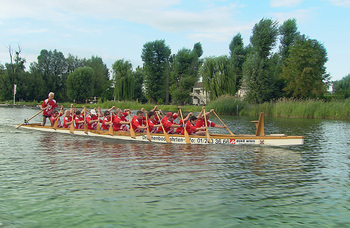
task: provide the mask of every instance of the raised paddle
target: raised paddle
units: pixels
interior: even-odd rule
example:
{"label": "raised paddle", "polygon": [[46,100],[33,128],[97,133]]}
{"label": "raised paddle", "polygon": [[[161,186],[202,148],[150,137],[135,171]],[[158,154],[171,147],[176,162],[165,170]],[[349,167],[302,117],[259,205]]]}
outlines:
{"label": "raised paddle", "polygon": [[20,126],[27,124],[28,124],[29,120],[33,119],[33,118],[43,112],[43,111],[46,109],[42,110],[37,113],[31,117],[27,119],[24,120],[24,123],[21,124],[16,127],[17,130]]}
{"label": "raised paddle", "polygon": [[206,117],[205,106],[203,106],[203,111],[204,115],[203,113],[205,122],[206,130],[206,135],[208,143],[211,143],[210,136],[209,134],[207,121]]}
{"label": "raised paddle", "polygon": [[184,131],[185,139],[186,144],[191,144],[191,143],[188,132],[187,131],[183,117],[181,109],[179,109],[180,114],[181,116],[183,126],[184,125],[183,129],[184,127]]}
{"label": "raised paddle", "polygon": [[99,122],[100,120],[100,112],[98,112],[98,116],[97,121],[98,119],[97,124],[97,133],[100,134],[101,132],[101,127]]}
{"label": "raised paddle", "polygon": [[230,130],[224,123],[220,118],[215,112],[216,111],[213,112],[216,116],[226,128],[232,136],[233,135],[235,134],[230,131]]}
{"label": "raised paddle", "polygon": [[74,134],[75,127],[74,124],[74,120],[75,118],[73,113],[72,115],[72,121],[70,125],[70,133]]}
{"label": "raised paddle", "polygon": [[111,111],[110,115],[111,119],[110,121],[109,132],[108,132],[110,136],[111,134],[113,136],[114,135],[113,128],[113,116]]}
{"label": "raised paddle", "polygon": [[88,134],[88,129],[86,121],[87,111],[86,112],[86,107],[84,107],[84,130],[85,134]]}
{"label": "raised paddle", "polygon": [[147,134],[147,138],[150,142],[151,141],[151,137],[148,123],[148,115],[147,111],[145,111],[146,119]]}
{"label": "raised paddle", "polygon": [[135,131],[134,130],[132,124],[131,112],[129,110],[129,117],[130,125],[129,123],[130,127],[130,137],[135,139],[136,137]]}
{"label": "raised paddle", "polygon": [[157,113],[159,112],[156,112],[157,116],[160,121],[160,124],[163,130],[163,132],[165,139],[167,143],[171,143],[171,141],[169,137],[169,136],[165,130],[160,118],[159,114]]}

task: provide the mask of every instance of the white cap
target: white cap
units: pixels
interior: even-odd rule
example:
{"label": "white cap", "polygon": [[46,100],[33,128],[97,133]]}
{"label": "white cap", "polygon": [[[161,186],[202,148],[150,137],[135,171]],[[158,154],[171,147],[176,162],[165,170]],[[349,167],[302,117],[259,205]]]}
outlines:
{"label": "white cap", "polygon": [[96,115],[96,111],[93,109],[89,112],[93,115]]}

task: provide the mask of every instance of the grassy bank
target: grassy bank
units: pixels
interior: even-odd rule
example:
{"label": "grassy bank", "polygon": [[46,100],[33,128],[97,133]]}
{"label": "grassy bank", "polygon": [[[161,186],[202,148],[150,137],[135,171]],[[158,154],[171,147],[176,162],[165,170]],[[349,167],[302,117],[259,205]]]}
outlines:
{"label": "grassy bank", "polygon": [[[350,99],[344,100],[334,100],[330,101],[316,100],[297,100],[285,99],[272,102],[268,102],[261,104],[251,104],[235,98],[231,96],[223,96],[210,103],[206,106],[206,110],[215,109],[215,112],[219,114],[229,115],[252,116],[256,117],[261,112],[265,112],[266,116],[278,117],[320,119],[350,120]],[[104,109],[107,109],[113,106],[121,108],[129,108],[133,110],[138,110],[143,107],[147,110],[151,110],[154,106],[154,104],[143,104],[136,102],[121,102],[107,101],[109,102],[95,104],[73,104],[80,109],[84,105],[88,108],[100,107]],[[183,112],[198,112],[201,110],[201,106],[186,105],[182,107]],[[166,111],[177,111],[177,105],[158,105],[158,109]],[[41,104],[41,102],[16,102],[17,105],[35,106]],[[69,107],[71,103],[65,102],[67,103],[58,103],[65,107]],[[8,104],[12,104],[12,102],[7,102]]]}
{"label": "grassy bank", "polygon": [[226,96],[218,99],[210,103],[208,106],[215,109],[218,113],[225,114],[231,114],[245,116],[258,116],[260,112],[265,112],[265,116],[280,117],[298,118],[321,119],[350,120],[350,100],[335,100],[326,102],[322,100],[297,100],[285,99],[274,102],[268,102],[261,104],[249,104],[242,101],[238,100],[233,97]]}

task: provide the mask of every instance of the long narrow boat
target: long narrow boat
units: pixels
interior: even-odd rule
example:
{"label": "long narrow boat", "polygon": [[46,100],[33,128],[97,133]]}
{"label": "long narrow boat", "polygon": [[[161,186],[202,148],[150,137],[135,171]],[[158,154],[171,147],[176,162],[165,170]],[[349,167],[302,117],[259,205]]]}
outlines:
{"label": "long narrow boat", "polygon": [[[288,136],[284,134],[277,134],[265,135],[264,130],[264,114],[261,113],[258,121],[252,121],[256,126],[256,135],[242,135],[220,134],[210,134],[210,143],[208,143],[208,140],[206,136],[190,136],[190,140],[191,144],[218,144],[237,145],[247,145],[245,144],[254,145],[277,146],[284,146],[303,145],[304,141],[304,136]],[[21,125],[21,128],[30,129],[41,131],[50,132],[71,134],[94,137],[101,137],[119,140],[127,140],[139,142],[167,143],[164,134],[151,134],[151,142],[147,137],[146,133],[136,133],[136,138],[130,137],[130,132],[119,131],[115,131],[112,136],[108,131],[89,130],[88,132],[76,128],[72,134],[69,128],[59,128],[55,130],[52,126],[41,126],[38,122],[33,124],[27,124]],[[185,136],[183,135],[169,134],[171,143],[178,144],[186,144]]]}

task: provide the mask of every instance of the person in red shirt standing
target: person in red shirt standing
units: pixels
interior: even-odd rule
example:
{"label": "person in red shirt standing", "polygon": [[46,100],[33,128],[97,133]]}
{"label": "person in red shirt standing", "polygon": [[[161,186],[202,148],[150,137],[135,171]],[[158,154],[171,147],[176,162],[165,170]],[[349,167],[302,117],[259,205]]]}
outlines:
{"label": "person in red shirt standing", "polygon": [[177,128],[182,127],[180,125],[176,124],[173,123],[173,114],[172,112],[168,112],[163,118],[161,121],[161,122],[163,125],[164,129],[166,133],[171,134],[175,133],[174,127],[175,128]]}
{"label": "person in red shirt standing", "polygon": [[128,126],[131,123],[126,118],[128,115],[128,110],[130,113],[130,109],[124,109],[124,113],[120,108],[117,108],[117,113],[113,120],[113,130],[116,131],[129,131]]}
{"label": "person in red shirt standing", "polygon": [[133,117],[131,121],[132,126],[134,131],[136,132],[134,133],[143,132],[143,130],[147,128],[145,125],[145,119],[143,115],[143,107],[141,110],[137,111],[136,115],[134,116]]}
{"label": "person in red shirt standing", "polygon": [[46,118],[50,118],[56,109],[57,107],[57,102],[52,98],[54,98],[54,94],[53,92],[49,92],[47,100],[46,98],[40,107],[43,112],[43,119],[42,126],[45,126],[46,122]]}

